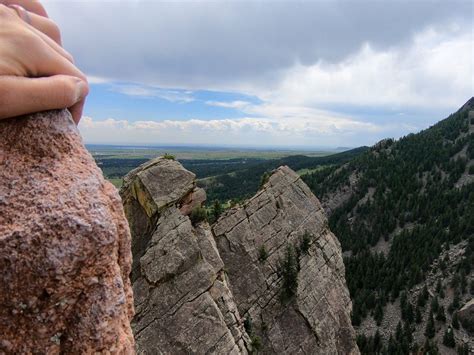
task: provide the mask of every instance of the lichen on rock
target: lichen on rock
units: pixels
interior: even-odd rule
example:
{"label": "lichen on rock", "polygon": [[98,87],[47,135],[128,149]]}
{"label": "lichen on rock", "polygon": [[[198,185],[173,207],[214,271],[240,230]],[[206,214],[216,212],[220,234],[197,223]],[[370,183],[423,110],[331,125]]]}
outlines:
{"label": "lichen on rock", "polygon": [[130,235],[120,199],[115,188],[103,178],[102,173],[84,146],[78,131],[69,113],[65,110],[40,113],[29,116],[0,121],[0,332],[0,353],[97,353],[134,354],[134,341],[129,323],[133,315],[133,302],[129,275],[131,268]]}

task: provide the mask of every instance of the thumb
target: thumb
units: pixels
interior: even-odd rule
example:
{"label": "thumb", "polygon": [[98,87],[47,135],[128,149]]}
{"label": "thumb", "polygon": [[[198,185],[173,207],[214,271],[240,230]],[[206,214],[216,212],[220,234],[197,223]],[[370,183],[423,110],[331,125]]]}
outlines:
{"label": "thumb", "polygon": [[[0,119],[5,118],[14,117],[26,114],[54,109],[60,109],[72,107],[83,101],[89,90],[87,82],[74,76],[60,75],[38,78],[30,78],[10,76],[0,76]],[[78,122],[78,117],[73,118]]]}

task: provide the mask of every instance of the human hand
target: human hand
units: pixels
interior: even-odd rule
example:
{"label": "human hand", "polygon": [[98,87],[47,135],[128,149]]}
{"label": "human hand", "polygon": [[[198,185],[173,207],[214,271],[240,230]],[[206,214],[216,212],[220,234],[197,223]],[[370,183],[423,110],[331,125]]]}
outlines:
{"label": "human hand", "polygon": [[[60,32],[56,24],[47,18],[47,14],[42,5],[38,1],[26,0],[0,0],[0,74],[0,119],[12,117],[35,112],[53,109],[69,108],[76,123],[80,121],[85,100],[89,90],[86,77],[73,63],[73,57],[61,47],[61,39]],[[6,5],[20,5],[24,8],[10,7]]]}

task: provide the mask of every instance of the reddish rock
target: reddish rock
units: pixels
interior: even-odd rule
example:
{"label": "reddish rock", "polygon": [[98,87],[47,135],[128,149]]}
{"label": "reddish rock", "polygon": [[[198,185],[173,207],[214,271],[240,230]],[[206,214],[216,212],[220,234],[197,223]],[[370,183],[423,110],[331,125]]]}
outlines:
{"label": "reddish rock", "polygon": [[202,206],[206,200],[206,193],[204,189],[196,187],[194,190],[185,197],[181,204],[180,210],[183,215],[190,215],[192,211],[194,208]]}
{"label": "reddish rock", "polygon": [[129,277],[131,267],[130,234],[117,190],[105,180],[84,145],[68,111],[54,111],[0,122],[0,346],[0,353],[45,353],[49,354],[68,353],[111,353],[130,354],[134,352],[134,344],[130,324],[133,314],[133,303]]}

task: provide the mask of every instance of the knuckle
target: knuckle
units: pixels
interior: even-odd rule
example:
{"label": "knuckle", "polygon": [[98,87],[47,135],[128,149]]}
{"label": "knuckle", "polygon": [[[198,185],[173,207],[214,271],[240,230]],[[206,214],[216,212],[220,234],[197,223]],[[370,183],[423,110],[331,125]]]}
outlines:
{"label": "knuckle", "polygon": [[0,16],[4,16],[10,14],[9,9],[8,7],[3,4],[0,4]]}
{"label": "knuckle", "polygon": [[67,60],[74,64],[74,58],[69,52],[65,51],[65,56]]}
{"label": "knuckle", "polygon": [[55,98],[58,103],[62,106],[66,106],[74,104],[76,100],[76,87],[74,81],[69,78],[65,76],[60,76],[57,78],[58,82],[58,88]]}
{"label": "knuckle", "polygon": [[50,20],[48,20],[49,22],[49,26],[50,37],[57,42],[60,42],[61,40],[61,32],[59,26],[54,22]]}
{"label": "knuckle", "polygon": [[15,14],[15,10],[12,9],[6,6],[7,5],[0,4],[0,18],[2,18],[2,20],[11,19]]}

